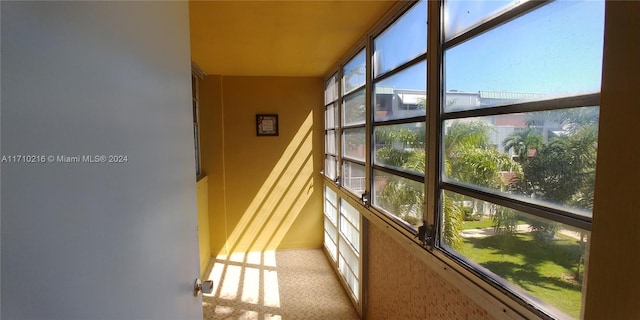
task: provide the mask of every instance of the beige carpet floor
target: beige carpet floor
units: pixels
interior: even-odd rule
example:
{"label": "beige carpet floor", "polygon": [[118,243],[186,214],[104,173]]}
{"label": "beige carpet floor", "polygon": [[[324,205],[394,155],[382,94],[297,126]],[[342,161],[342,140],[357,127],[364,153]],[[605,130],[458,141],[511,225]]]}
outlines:
{"label": "beige carpet floor", "polygon": [[240,253],[212,258],[206,278],[214,281],[213,294],[205,294],[203,298],[204,319],[228,319],[255,320],[280,319],[284,320],[305,319],[360,319],[356,311],[321,249],[306,249],[302,250],[292,250]]}

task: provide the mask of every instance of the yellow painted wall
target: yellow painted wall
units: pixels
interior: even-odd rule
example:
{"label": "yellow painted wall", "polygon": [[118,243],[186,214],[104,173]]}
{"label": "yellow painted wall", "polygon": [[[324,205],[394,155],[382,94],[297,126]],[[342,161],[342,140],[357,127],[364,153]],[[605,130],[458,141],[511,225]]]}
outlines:
{"label": "yellow painted wall", "polygon": [[[209,212],[212,254],[243,251],[257,251],[273,249],[304,248],[320,247],[323,241],[321,171],[323,167],[323,82],[321,78],[207,76],[200,84],[200,112],[203,172],[209,177]],[[257,113],[275,113],[279,115],[279,137],[257,137],[255,119]]]}
{"label": "yellow painted wall", "polygon": [[210,246],[212,256],[217,254],[214,244],[225,241],[225,231],[224,218],[219,221],[214,219],[213,212],[221,212],[224,208],[224,192],[221,181],[223,176],[222,163],[222,101],[221,80],[221,76],[207,76],[199,82],[199,106],[201,161],[201,170],[209,179],[208,189],[209,209]]}
{"label": "yellow painted wall", "polygon": [[208,177],[205,176],[198,180],[196,184],[198,218],[198,233],[199,245],[200,267],[201,277],[205,274],[207,266],[209,263],[211,257],[209,224],[208,191]]}

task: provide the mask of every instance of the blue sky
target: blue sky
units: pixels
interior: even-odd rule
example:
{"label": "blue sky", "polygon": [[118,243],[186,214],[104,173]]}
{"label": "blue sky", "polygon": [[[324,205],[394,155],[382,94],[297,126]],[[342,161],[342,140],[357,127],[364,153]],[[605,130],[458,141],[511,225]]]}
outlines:
{"label": "blue sky", "polygon": [[600,84],[603,38],[604,4],[600,2],[557,1],[450,49],[445,52],[446,90],[454,89],[462,91],[508,91],[534,93],[558,94],[599,91]]}
{"label": "blue sky", "polygon": [[[599,91],[600,82],[603,39],[604,5],[602,1],[569,1],[554,2],[450,49],[445,52],[445,85],[447,90],[471,91],[503,91],[550,94],[568,94]],[[381,49],[373,60],[383,72],[415,57],[424,52],[426,37],[426,4],[424,0],[407,12],[404,19],[400,20],[376,39],[376,49]],[[510,5],[511,1],[454,1],[446,2],[447,30],[464,29]],[[394,84],[398,89],[425,89],[426,75],[412,68],[384,81],[384,85]]]}
{"label": "blue sky", "polygon": [[374,39],[374,76],[384,73],[422,54],[426,51],[427,27],[427,20],[426,16],[427,6],[425,1],[420,1],[404,14],[402,18],[398,20]]}

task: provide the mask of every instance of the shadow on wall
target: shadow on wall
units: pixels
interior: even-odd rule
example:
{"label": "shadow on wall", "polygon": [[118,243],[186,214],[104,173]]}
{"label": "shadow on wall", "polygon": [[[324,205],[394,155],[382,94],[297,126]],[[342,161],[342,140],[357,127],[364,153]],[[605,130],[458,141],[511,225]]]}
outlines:
{"label": "shadow on wall", "polygon": [[311,111],[306,118],[277,162],[236,225],[229,234],[220,254],[225,254],[241,252],[262,252],[277,249],[279,245],[296,219],[301,213],[314,191],[313,178],[313,171],[312,138],[313,112]]}

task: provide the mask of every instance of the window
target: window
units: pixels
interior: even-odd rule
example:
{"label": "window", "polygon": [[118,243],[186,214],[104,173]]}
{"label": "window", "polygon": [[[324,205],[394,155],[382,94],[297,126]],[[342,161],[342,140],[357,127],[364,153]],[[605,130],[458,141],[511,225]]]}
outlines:
{"label": "window", "polygon": [[328,186],[325,184],[324,226],[325,232],[324,239],[324,245],[333,261],[336,265],[338,271],[349,289],[353,299],[358,303],[360,295],[360,252],[361,244],[360,223],[361,215],[357,210]]}
{"label": "window", "polygon": [[341,119],[342,139],[342,155],[341,184],[351,192],[359,196],[363,195],[366,189],[365,180],[365,170],[366,142],[366,104],[365,71],[366,67],[365,58],[365,50],[363,49],[352,58],[342,69],[342,79],[344,94],[341,105],[342,109]]}
{"label": "window", "polygon": [[[444,1],[434,5],[422,0],[401,6],[393,19],[375,29],[382,32],[370,34],[366,46],[347,60],[325,86],[326,90],[343,89],[325,101],[327,122],[325,152],[340,172],[340,184],[325,183],[331,197],[324,211],[332,217],[325,220],[326,246],[351,289],[359,285],[356,263],[360,263],[359,213],[345,199],[363,198],[358,210],[366,210],[393,225],[404,236],[414,239],[424,222],[433,227],[435,238],[428,253],[438,256],[474,282],[493,285],[493,294],[510,305],[518,304],[540,316],[579,318],[582,309],[583,277],[591,226],[597,147],[604,16],[604,1],[555,1],[551,2],[500,0]],[[429,16],[440,20],[427,25],[427,5],[443,11]],[[334,124],[339,113],[339,125]]]}
{"label": "window", "polygon": [[334,181],[337,179],[338,173],[337,169],[338,157],[337,147],[338,141],[337,131],[338,125],[337,120],[338,108],[337,104],[338,92],[337,75],[333,75],[325,84],[325,161],[324,174],[330,179]]}
{"label": "window", "polygon": [[[325,175],[330,181],[325,182],[325,216],[324,220],[325,238],[324,245],[352,298],[361,309],[361,213],[347,199],[354,202],[358,197],[366,207],[371,198],[376,209],[410,229],[422,223],[424,211],[424,201],[426,86],[426,2],[422,1],[415,5],[409,6],[403,16],[397,19],[394,25],[375,38],[375,50],[368,48],[361,49],[344,63],[338,72],[329,78],[325,84]],[[371,64],[377,77],[371,80]],[[374,62],[367,52],[373,52]],[[333,165],[340,162],[339,168]]]}
{"label": "window", "polygon": [[360,257],[360,213],[344,199],[340,199],[340,232],[338,268],[345,280],[355,300],[359,300],[360,290]]}
{"label": "window", "polygon": [[374,39],[374,52],[373,56],[374,64],[373,70],[375,79],[376,78],[390,71],[399,67],[403,64],[423,55],[427,49],[427,37],[426,2],[423,1],[415,5],[400,18]]}
{"label": "window", "polygon": [[[444,78],[440,120],[441,137],[440,190],[440,248],[519,298],[551,315],[578,318],[581,312],[584,268],[590,230],[595,173],[604,16],[603,2],[583,1],[560,1],[523,7],[504,2],[470,2],[446,1],[445,6]],[[473,14],[458,14],[466,7],[477,7]],[[487,23],[492,19],[503,23]]]}
{"label": "window", "polygon": [[324,191],[325,191],[324,200],[324,228],[325,232],[324,237],[324,244],[326,248],[335,262],[337,261],[337,244],[338,240],[337,236],[338,224],[338,197],[335,191],[331,190],[329,187],[325,186]]}
{"label": "window", "polygon": [[444,8],[444,30],[445,40],[450,40],[454,37],[485,21],[510,8],[522,3],[521,1],[515,0],[495,0],[491,1],[446,1]]}
{"label": "window", "polygon": [[374,107],[372,128],[373,144],[372,154],[373,164],[372,204],[411,230],[422,224],[424,211],[425,144],[426,140],[425,121],[427,105],[426,86],[427,14],[426,1],[421,1],[413,6],[378,36],[374,38],[374,91],[373,103]]}
{"label": "window", "polygon": [[194,141],[195,159],[196,177],[199,177],[201,175],[200,152],[199,126],[199,98],[198,77],[195,72],[192,72],[191,78],[192,90],[192,105],[193,123]]}
{"label": "window", "polygon": [[343,68],[342,79],[343,89],[342,94],[346,95],[347,94],[365,85],[365,80],[366,78],[365,73],[366,63],[365,54],[365,50],[363,49],[350,60]]}

